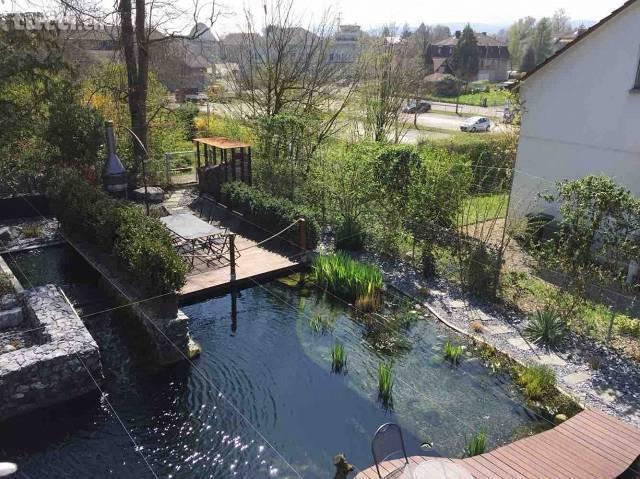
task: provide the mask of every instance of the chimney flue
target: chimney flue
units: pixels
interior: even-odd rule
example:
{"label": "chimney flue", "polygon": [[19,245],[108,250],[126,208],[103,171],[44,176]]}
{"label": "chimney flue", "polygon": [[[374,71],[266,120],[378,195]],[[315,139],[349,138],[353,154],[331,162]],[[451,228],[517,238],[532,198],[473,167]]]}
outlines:
{"label": "chimney flue", "polygon": [[456,31],[455,32],[455,36],[458,40],[461,36],[461,32],[462,31],[458,30]]}
{"label": "chimney flue", "polygon": [[107,192],[114,194],[118,194],[126,191],[128,185],[127,180],[127,172],[116,153],[116,147],[112,121],[105,121],[105,128],[106,150],[106,159],[103,174],[104,187]]}

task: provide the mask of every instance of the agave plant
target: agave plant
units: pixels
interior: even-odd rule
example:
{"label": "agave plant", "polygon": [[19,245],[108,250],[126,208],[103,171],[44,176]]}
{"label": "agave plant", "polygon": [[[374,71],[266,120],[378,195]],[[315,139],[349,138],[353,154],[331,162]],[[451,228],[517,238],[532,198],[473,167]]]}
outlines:
{"label": "agave plant", "polygon": [[378,371],[378,396],[384,407],[389,409],[392,405],[392,393],[394,382],[392,365],[383,362],[379,364]]}
{"label": "agave plant", "polygon": [[530,341],[539,345],[552,349],[557,348],[564,338],[566,334],[566,325],[564,320],[550,308],[546,308],[541,311],[539,309],[529,320],[523,331],[524,336]]}
{"label": "agave plant", "polygon": [[343,345],[339,343],[335,343],[333,347],[331,352],[332,362],[332,372],[339,373],[345,371],[347,360],[347,355]]}

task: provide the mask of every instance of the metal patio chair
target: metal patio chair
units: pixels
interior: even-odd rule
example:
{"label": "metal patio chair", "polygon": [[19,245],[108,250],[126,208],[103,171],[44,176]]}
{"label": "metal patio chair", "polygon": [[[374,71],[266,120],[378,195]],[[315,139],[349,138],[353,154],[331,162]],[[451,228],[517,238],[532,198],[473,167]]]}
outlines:
{"label": "metal patio chair", "polygon": [[[400,478],[407,467],[409,463],[400,427],[396,424],[392,423],[386,423],[379,427],[373,437],[371,445],[373,458],[379,478],[383,479]],[[385,461],[404,458],[405,463],[390,473],[383,476],[380,470],[379,464]]]}

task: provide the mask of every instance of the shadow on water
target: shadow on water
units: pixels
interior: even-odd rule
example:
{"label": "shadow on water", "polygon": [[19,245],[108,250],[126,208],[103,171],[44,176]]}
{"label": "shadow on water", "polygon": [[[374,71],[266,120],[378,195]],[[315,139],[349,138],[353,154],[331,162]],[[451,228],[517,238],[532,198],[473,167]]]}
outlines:
{"label": "shadow on water", "polygon": [[[138,452],[143,453],[158,476],[181,478],[227,478],[296,477],[283,458],[305,478],[324,478],[333,475],[332,457],[341,451],[360,469],[371,464],[370,439],[377,426],[385,422],[397,422],[402,426],[409,454],[424,454],[419,445],[433,440],[437,451],[446,455],[460,455],[468,438],[483,427],[494,445],[508,439],[513,431],[532,422],[517,403],[508,400],[494,389],[512,394],[509,383],[501,383],[474,360],[464,361],[459,371],[443,363],[440,351],[447,334],[428,321],[420,321],[406,330],[412,348],[392,358],[379,353],[365,341],[363,326],[351,318],[343,305],[310,291],[306,294],[272,283],[184,306],[193,336],[204,351],[193,365],[179,364],[155,373],[151,371],[130,324],[120,310],[88,317],[85,322],[100,346],[105,372],[103,390],[141,449],[137,451],[104,400],[97,394],[0,423],[0,457],[18,461],[30,478],[141,477],[151,476]],[[110,301],[99,294],[89,275],[65,276],[64,267],[56,280],[76,292],[73,301],[86,313]],[[390,359],[395,363],[394,411],[387,411],[378,403],[376,369],[380,361]],[[338,340],[347,350],[347,374],[331,374],[330,349]],[[314,333],[307,319],[317,313],[332,318],[332,331],[324,335]],[[27,265],[33,258],[17,258]],[[284,456],[273,452],[266,440]],[[56,263],[53,253],[48,264]],[[469,375],[480,380],[470,382]]]}

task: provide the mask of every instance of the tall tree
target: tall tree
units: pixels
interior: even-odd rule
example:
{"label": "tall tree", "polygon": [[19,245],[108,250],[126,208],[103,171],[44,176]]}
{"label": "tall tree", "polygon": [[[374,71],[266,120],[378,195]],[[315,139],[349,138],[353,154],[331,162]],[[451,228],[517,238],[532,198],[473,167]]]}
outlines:
{"label": "tall tree", "polygon": [[551,55],[553,39],[552,38],[552,32],[551,21],[546,17],[542,17],[537,23],[532,37],[531,44],[535,50],[536,62],[540,63]]}
{"label": "tall tree", "polygon": [[419,79],[419,69],[415,67],[409,54],[407,45],[403,43],[386,42],[384,37],[372,39],[366,47],[361,60],[361,81],[360,95],[364,113],[363,124],[364,134],[368,139],[378,142],[384,142],[392,139],[397,143],[403,135],[406,128],[400,121],[401,107],[410,97]]}
{"label": "tall tree", "polygon": [[552,36],[557,38],[568,34],[572,31],[571,20],[567,13],[563,8],[556,10],[551,18],[551,24]]}
{"label": "tall tree", "polygon": [[411,35],[412,33],[410,28],[408,24],[406,22],[403,27],[400,35],[402,39],[408,39]]}
{"label": "tall tree", "polygon": [[508,46],[512,64],[512,66],[516,68],[521,64],[524,53],[532,35],[536,21],[534,17],[525,17],[518,20],[511,25],[507,31],[508,41]]}
{"label": "tall tree", "polygon": [[432,44],[437,42],[449,38],[451,35],[450,27],[443,25],[438,24],[432,27]]}
{"label": "tall tree", "polygon": [[529,45],[526,50],[521,62],[520,67],[520,71],[528,72],[534,69],[537,65],[535,51],[533,47]]}
{"label": "tall tree", "polygon": [[[462,33],[454,50],[451,62],[451,67],[456,77],[464,82],[465,88],[468,83],[476,78],[479,70],[479,50],[476,37],[472,28],[467,24]],[[456,113],[458,113],[459,97],[459,93],[456,104]]]}
{"label": "tall tree", "polygon": [[423,22],[420,25],[412,35],[411,40],[413,52],[412,53],[418,57],[420,61],[419,62],[426,73],[430,73],[432,71],[433,65],[430,49],[432,38],[432,31],[431,27],[427,27]]}

